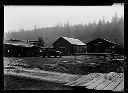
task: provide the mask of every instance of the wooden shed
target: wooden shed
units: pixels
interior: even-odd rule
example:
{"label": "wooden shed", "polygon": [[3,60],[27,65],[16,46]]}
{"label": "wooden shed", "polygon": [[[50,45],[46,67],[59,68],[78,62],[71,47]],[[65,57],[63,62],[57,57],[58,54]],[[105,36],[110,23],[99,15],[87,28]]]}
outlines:
{"label": "wooden shed", "polygon": [[78,39],[66,37],[61,37],[55,41],[52,45],[54,46],[52,47],[61,52],[62,52],[62,55],[74,55],[76,53],[86,53],[86,44],[81,41]]}
{"label": "wooden shed", "polygon": [[21,44],[17,43],[4,43],[4,47],[2,48],[4,48],[3,52],[4,54],[2,55],[6,56],[10,56],[15,57],[13,56],[17,57],[21,57],[22,55],[22,57],[31,56],[36,56],[38,52],[38,50],[39,48],[32,45],[27,44],[23,44],[19,43]]}
{"label": "wooden shed", "polygon": [[[118,53],[118,52],[120,50],[118,47],[120,46],[120,45],[111,41],[107,40],[107,39],[101,39],[101,38],[97,38],[85,44],[87,44],[87,53]],[[118,51],[116,51],[117,49]],[[118,50],[119,49],[119,50]]]}

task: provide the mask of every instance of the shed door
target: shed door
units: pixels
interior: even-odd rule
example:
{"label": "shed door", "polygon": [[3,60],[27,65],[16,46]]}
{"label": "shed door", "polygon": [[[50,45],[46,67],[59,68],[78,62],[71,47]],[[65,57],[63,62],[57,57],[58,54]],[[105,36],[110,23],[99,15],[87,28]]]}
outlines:
{"label": "shed door", "polygon": [[63,56],[64,55],[66,54],[66,48],[64,47],[60,47],[60,52],[61,50]]}

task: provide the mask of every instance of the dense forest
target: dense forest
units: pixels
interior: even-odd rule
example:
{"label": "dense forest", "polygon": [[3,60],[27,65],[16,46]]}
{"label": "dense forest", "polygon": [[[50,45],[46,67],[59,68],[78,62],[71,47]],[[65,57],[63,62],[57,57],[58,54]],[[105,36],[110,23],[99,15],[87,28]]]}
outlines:
{"label": "dense forest", "polygon": [[57,39],[62,36],[71,37],[79,39],[85,43],[86,43],[94,39],[99,37],[100,38],[104,38],[119,44],[124,45],[124,19],[121,15],[121,17],[116,16],[118,15],[116,14],[112,17],[111,21],[105,21],[104,17],[98,21],[98,23],[94,22],[96,21],[86,24],[82,24],[72,25],[67,21],[63,26],[61,23],[56,25],[55,27],[49,27],[37,28],[35,25],[34,29],[30,30],[25,30],[21,29],[21,30],[15,32],[13,31],[6,33],[4,33],[4,38],[7,39],[12,39],[29,40],[36,40],[39,38],[37,37],[42,37],[45,43],[45,47],[50,47],[53,42]]}

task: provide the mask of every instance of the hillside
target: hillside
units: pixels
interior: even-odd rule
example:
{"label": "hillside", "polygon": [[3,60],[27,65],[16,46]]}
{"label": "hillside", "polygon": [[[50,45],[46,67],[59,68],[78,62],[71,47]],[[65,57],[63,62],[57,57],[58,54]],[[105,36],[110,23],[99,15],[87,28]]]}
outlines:
{"label": "hillside", "polygon": [[48,47],[50,47],[53,42],[57,39],[62,36],[71,37],[79,39],[85,43],[86,43],[98,37],[107,39],[108,40],[112,41],[119,44],[124,45],[124,21],[123,17],[117,17],[117,15],[115,15],[111,20],[111,22],[107,21],[106,23],[103,18],[101,21],[100,19],[98,23],[92,22],[94,23],[84,24],[70,25],[69,22],[65,23],[63,27],[62,24],[58,24],[54,27],[37,28],[35,29],[29,30],[31,31],[21,29],[21,30],[15,32],[15,31],[10,32],[6,33],[4,33],[4,38],[7,39],[12,39],[29,40],[37,40],[39,36],[40,37],[44,37],[43,38],[45,42],[45,46]]}

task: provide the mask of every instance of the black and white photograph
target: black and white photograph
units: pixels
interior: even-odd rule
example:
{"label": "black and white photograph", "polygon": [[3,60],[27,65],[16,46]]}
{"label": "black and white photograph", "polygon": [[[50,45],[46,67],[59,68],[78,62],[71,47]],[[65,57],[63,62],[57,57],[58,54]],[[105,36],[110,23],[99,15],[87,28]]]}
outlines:
{"label": "black and white photograph", "polygon": [[4,5],[4,19],[3,52],[3,59],[4,81],[4,90],[71,90],[80,89],[89,91],[93,90],[95,92],[99,91],[124,92],[124,71],[127,67],[126,66],[124,51],[124,3],[113,3],[113,5],[82,6],[78,6],[48,5]]}

